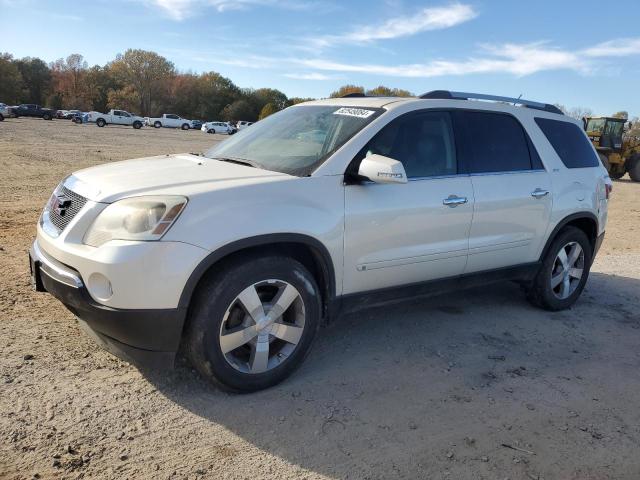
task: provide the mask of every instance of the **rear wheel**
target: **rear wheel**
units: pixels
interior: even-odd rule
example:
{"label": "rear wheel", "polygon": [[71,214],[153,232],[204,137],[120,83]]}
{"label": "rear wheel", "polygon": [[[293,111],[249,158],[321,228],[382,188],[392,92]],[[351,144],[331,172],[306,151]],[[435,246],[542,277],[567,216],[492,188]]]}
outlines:
{"label": "rear wheel", "polygon": [[106,121],[102,118],[98,118],[100,119],[97,119],[96,123],[98,127],[104,127],[106,125]]}
{"label": "rear wheel", "polygon": [[313,277],[306,268],[294,259],[282,256],[268,256],[249,259],[232,263],[205,280],[195,297],[187,335],[187,354],[192,364],[203,376],[231,390],[247,392],[271,387],[288,377],[303,361],[310,349],[320,324],[321,311],[319,290]]}
{"label": "rear wheel", "polygon": [[586,283],[592,261],[592,246],[584,232],[577,228],[569,226],[561,230],[552,243],[545,256],[539,271],[528,290],[528,299],[535,305],[548,310],[555,311],[569,308],[579,297]]}
{"label": "rear wheel", "polygon": [[631,179],[636,182],[640,182],[640,154],[634,154],[628,161],[627,169]]}

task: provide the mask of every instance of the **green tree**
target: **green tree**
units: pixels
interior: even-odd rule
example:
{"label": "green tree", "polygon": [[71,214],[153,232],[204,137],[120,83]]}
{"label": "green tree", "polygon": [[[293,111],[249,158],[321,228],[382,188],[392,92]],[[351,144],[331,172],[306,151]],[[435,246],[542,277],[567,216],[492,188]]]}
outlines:
{"label": "green tree", "polygon": [[294,105],[304,102],[316,100],[313,98],[309,98],[295,97],[291,97],[293,98],[289,98],[288,103],[289,106]]}
{"label": "green tree", "polygon": [[267,103],[262,109],[259,116],[259,120],[263,119],[274,113],[278,111],[277,107],[271,103]]}
{"label": "green tree", "polygon": [[253,107],[247,99],[239,99],[223,108],[222,119],[228,121],[236,121],[240,120],[253,121],[257,120],[257,116]]}
{"label": "green tree", "polygon": [[133,98],[131,94],[135,91],[135,96],[139,99],[139,103],[134,110],[144,115],[150,114],[153,109],[159,109],[169,96],[169,81],[175,74],[174,64],[156,53],[139,49],[129,49],[123,54],[118,54],[109,67],[116,80],[121,84],[121,88],[127,88],[127,92],[123,92],[123,97]]}
{"label": "green tree", "polygon": [[364,87],[348,84],[343,86],[342,86],[337,90],[330,94],[330,98],[338,98],[351,93],[360,93],[364,94],[365,90]]}
{"label": "green tree", "polygon": [[395,88],[391,88],[382,85],[366,91],[366,96],[401,97],[408,97],[413,96],[409,91],[401,89]]}
{"label": "green tree", "polygon": [[141,100],[139,92],[131,84],[117,90],[111,90],[108,92],[107,103],[107,108],[116,109],[122,109],[133,113],[137,113],[137,109],[141,104]]}
{"label": "green tree", "polygon": [[219,120],[223,115],[223,111],[227,105],[230,105],[241,97],[240,89],[229,79],[216,72],[208,72],[200,75],[198,82],[198,95],[197,100],[198,104],[197,109],[194,113],[200,118],[207,120]]}
{"label": "green tree", "polygon": [[23,80],[20,72],[12,56],[8,53],[0,53],[0,98],[4,102],[13,104],[15,103],[19,103],[23,87]]}
{"label": "green tree", "polygon": [[26,57],[16,61],[16,65],[20,73],[23,80],[23,86],[20,101],[22,103],[27,103],[44,104],[48,96],[51,83],[51,73],[49,68],[45,62],[38,58]]}

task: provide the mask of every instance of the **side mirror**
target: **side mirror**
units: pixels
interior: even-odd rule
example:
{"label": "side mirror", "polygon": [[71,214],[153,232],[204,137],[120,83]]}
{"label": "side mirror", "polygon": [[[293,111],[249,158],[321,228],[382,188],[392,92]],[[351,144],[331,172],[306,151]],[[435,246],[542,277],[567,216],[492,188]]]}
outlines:
{"label": "side mirror", "polygon": [[402,163],[386,156],[376,154],[372,154],[364,158],[361,163],[357,174],[367,178],[375,183],[388,184],[402,184],[407,182],[406,172]]}

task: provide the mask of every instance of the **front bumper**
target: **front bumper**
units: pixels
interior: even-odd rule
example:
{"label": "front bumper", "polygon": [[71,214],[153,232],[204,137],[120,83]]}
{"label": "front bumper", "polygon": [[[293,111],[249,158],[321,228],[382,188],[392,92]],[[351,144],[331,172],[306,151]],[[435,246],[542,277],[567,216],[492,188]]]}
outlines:
{"label": "front bumper", "polygon": [[177,352],[186,315],[186,308],[160,309],[118,309],[99,304],[92,299],[80,274],[73,269],[56,261],[44,252],[35,240],[29,252],[32,282],[36,291],[46,291],[62,302],[80,321],[80,326],[104,348],[118,357],[142,367],[155,368],[172,368]]}

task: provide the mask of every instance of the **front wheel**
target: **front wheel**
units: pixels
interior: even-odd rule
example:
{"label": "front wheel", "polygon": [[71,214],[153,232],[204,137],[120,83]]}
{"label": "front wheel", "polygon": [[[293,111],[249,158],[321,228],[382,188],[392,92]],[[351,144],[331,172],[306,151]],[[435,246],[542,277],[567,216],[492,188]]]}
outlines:
{"label": "front wheel", "polygon": [[243,392],[255,391],[273,386],[288,377],[302,362],[309,352],[319,326],[321,317],[320,293],[314,278],[305,267],[294,259],[283,256],[253,257],[232,263],[204,280],[195,297],[187,335],[187,354],[192,364],[202,375],[228,389]]}
{"label": "front wheel", "polygon": [[182,124],[181,129],[184,130],[189,130],[189,128],[190,128],[188,124],[184,123],[186,124]]}
{"label": "front wheel", "polygon": [[52,116],[49,114],[44,114],[42,118],[45,120],[52,120]]}
{"label": "front wheel", "polygon": [[96,122],[97,126],[100,127],[104,127],[106,125],[106,121],[102,118],[99,118]]}
{"label": "front wheel", "polygon": [[4,121],[4,117],[1,113],[0,116],[0,121]]}
{"label": "front wheel", "polygon": [[627,168],[629,175],[632,180],[636,182],[640,182],[640,154],[635,154],[628,160],[628,164]]}
{"label": "front wheel", "polygon": [[134,129],[140,129],[142,127],[142,123],[139,121],[135,121],[132,126],[133,126]]}
{"label": "front wheel", "polygon": [[561,230],[553,241],[544,258],[540,269],[528,290],[528,298],[531,303],[547,310],[556,311],[568,308],[576,302],[585,286],[589,273],[593,257],[593,248],[584,232],[577,228],[569,226]]}

